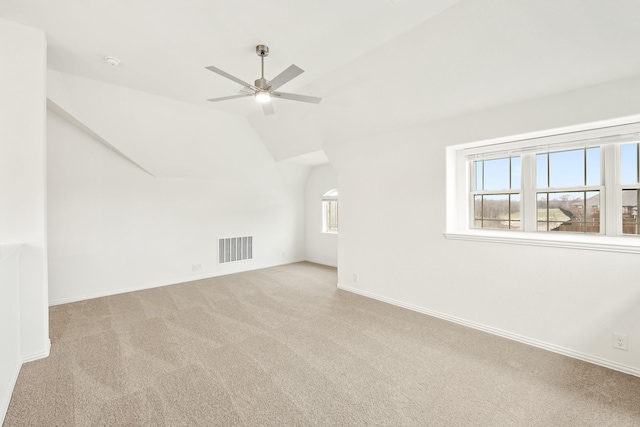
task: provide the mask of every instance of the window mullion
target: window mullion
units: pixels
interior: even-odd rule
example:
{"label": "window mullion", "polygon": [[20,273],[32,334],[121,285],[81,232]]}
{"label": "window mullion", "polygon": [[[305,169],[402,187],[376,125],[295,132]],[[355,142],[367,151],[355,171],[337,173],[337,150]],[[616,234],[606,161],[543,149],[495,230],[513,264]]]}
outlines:
{"label": "window mullion", "polygon": [[527,153],[522,155],[521,171],[522,175],[522,184],[521,207],[523,214],[523,231],[530,232],[536,231],[537,225],[537,213],[536,190],[535,185],[536,181],[535,172],[535,159],[536,155],[533,153]]}
{"label": "window mullion", "polygon": [[621,197],[620,174],[619,170],[620,166],[620,152],[619,145],[611,144],[603,147],[603,156],[602,164],[603,170],[601,175],[604,181],[602,184],[604,188],[609,190],[604,192],[604,203],[601,203],[601,220],[605,225],[605,234],[609,236],[622,235],[622,208]]}

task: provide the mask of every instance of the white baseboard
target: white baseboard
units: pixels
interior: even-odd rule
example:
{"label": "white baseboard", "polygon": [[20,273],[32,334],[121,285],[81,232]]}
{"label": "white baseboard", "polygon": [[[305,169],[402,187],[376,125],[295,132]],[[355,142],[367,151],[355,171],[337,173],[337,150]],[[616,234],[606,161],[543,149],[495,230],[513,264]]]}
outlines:
{"label": "white baseboard", "polygon": [[236,270],[217,272],[216,274],[206,273],[198,275],[192,275],[180,278],[176,278],[165,281],[150,283],[128,287],[68,297],[49,301],[49,306],[53,306],[82,301],[97,298],[115,295],[166,286],[206,279],[256,270],[273,267],[305,261],[304,259],[294,259],[279,263],[265,265],[247,264],[248,268],[240,268]]}
{"label": "white baseboard", "polygon": [[499,336],[557,353],[563,355],[635,376],[640,377],[640,369],[569,349],[520,335],[460,318],[417,306],[352,287],[338,284],[337,288],[350,292],[374,299],[421,313]]}
{"label": "white baseboard", "polygon": [[196,276],[190,276],[180,279],[173,279],[168,281],[149,283],[146,284],[97,292],[79,295],[49,301],[49,306],[53,306],[76,302],[109,296],[138,291],[181,283],[200,280],[215,276],[200,275]]}
{"label": "white baseboard", "polygon": [[3,394],[0,403],[0,426],[3,425],[4,421],[11,399],[13,391],[17,382],[21,367],[21,363],[17,363],[15,367],[14,366],[14,371],[11,379],[7,385],[6,389]]}
{"label": "white baseboard", "polygon": [[51,342],[50,339],[47,339],[46,347],[43,351],[30,354],[22,356],[22,362],[23,364],[29,362],[48,357],[50,353],[51,346]]}
{"label": "white baseboard", "polygon": [[318,264],[330,267],[337,268],[337,266],[336,264],[329,261],[323,260],[311,259],[307,258],[306,261],[316,264]]}

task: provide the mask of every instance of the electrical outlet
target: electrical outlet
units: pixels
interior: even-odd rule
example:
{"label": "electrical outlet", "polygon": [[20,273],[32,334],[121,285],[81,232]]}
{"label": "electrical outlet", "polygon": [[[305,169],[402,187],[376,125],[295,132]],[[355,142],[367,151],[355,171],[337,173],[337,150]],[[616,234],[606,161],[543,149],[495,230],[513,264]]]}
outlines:
{"label": "electrical outlet", "polygon": [[358,278],[359,278],[357,273],[353,273],[353,282],[358,282]]}
{"label": "electrical outlet", "polygon": [[613,333],[613,348],[628,351],[628,339],[627,335],[617,333]]}
{"label": "electrical outlet", "polygon": [[193,272],[200,271],[201,269],[201,264],[193,264],[192,266],[192,270]]}
{"label": "electrical outlet", "polygon": [[284,257],[285,259],[285,252],[283,252],[281,254],[283,259]]}

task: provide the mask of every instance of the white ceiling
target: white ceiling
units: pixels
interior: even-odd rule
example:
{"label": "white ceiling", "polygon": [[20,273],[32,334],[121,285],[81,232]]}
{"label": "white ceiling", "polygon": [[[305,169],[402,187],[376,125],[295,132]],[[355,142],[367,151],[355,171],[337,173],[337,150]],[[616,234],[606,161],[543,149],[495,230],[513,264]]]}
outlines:
{"label": "white ceiling", "polygon": [[[247,116],[275,158],[279,160],[317,151],[327,142],[343,141],[379,132],[640,74],[640,55],[636,54],[640,31],[637,19],[640,14],[640,0],[428,0],[327,0],[321,1],[303,0],[172,0],[1,0],[0,17],[44,29],[49,43],[48,66],[53,69]],[[265,63],[266,78],[271,78],[293,63],[307,71],[280,90],[325,97],[320,105],[309,105],[292,101],[274,100],[276,115],[265,117],[252,99],[246,98],[211,104],[204,99],[234,94],[239,86],[203,68],[212,64],[250,83],[260,76],[260,60],[255,54],[255,44],[267,44],[272,51]],[[122,62],[120,67],[111,67],[102,60],[104,56],[117,56]]]}

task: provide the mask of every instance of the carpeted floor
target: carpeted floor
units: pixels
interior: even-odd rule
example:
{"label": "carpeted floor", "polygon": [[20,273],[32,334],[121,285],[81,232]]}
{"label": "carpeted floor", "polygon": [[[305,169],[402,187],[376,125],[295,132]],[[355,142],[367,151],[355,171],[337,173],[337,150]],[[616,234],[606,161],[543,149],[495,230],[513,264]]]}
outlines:
{"label": "carpeted floor", "polygon": [[640,379],[440,320],[336,289],[336,269],[305,263],[295,264],[51,307],[50,314],[52,348],[50,357],[23,365],[3,426],[390,426],[640,426]]}

